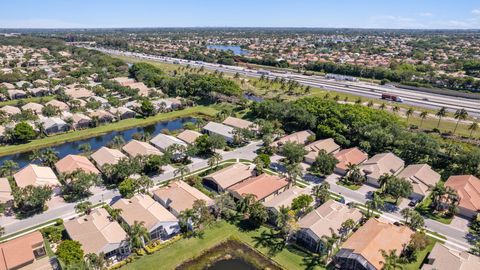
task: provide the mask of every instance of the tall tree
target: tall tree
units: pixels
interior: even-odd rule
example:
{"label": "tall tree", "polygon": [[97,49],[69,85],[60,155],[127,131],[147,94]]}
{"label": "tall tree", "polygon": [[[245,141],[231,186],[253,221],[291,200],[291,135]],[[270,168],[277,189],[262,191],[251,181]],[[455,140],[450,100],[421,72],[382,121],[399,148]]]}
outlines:
{"label": "tall tree", "polygon": [[150,240],[150,235],[148,229],[146,229],[144,220],[140,222],[138,221],[134,221],[134,224],[131,225],[128,230],[128,237],[131,247],[135,249],[139,249],[143,247],[144,247],[145,243]]}
{"label": "tall tree", "polygon": [[463,108],[458,110],[457,110],[454,115],[454,118],[457,119],[457,120],[453,133],[455,133],[458,127],[460,121],[462,120],[466,120],[468,116],[468,112],[464,109]]}
{"label": "tall tree", "polygon": [[437,127],[435,128],[439,129],[440,123],[442,118],[446,116],[447,112],[447,109],[445,107],[441,107],[436,113],[435,115],[437,116],[439,120],[438,119]]}

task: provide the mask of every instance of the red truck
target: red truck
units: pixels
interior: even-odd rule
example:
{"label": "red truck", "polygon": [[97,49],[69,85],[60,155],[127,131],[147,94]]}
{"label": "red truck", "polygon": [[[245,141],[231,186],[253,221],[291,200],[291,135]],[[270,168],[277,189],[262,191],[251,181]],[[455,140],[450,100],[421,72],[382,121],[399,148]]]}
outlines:
{"label": "red truck", "polygon": [[402,103],[403,101],[403,99],[402,98],[395,95],[389,94],[384,93],[383,95],[382,93],[381,99],[389,100],[391,101],[398,102]]}

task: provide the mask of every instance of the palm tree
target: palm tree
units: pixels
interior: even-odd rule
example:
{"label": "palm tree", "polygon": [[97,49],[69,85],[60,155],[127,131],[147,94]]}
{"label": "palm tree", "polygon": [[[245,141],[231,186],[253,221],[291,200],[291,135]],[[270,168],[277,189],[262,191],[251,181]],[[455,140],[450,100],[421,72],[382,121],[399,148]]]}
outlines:
{"label": "palm tree", "polygon": [[210,157],[208,161],[208,165],[211,167],[216,166],[218,166],[219,163],[223,158],[220,153],[214,152],[211,157]]}
{"label": "palm tree", "polygon": [[384,250],[380,250],[381,254],[384,259],[384,261],[380,263],[383,264],[383,268],[381,269],[388,270],[396,270],[399,265],[399,258],[396,253],[396,250],[390,250],[388,253]]}
{"label": "palm tree", "polygon": [[118,208],[112,208],[110,209],[109,210],[109,214],[113,220],[119,220],[121,213],[122,213],[122,209]]}
{"label": "palm tree", "polygon": [[438,211],[440,209],[442,200],[443,199],[445,194],[446,194],[446,189],[443,184],[442,184],[439,182],[432,188],[431,193],[432,201],[432,205],[434,208],[434,209]]}
{"label": "palm tree", "polygon": [[371,100],[367,103],[367,107],[371,108],[371,106],[372,108],[374,104],[372,100]]}
{"label": "palm tree", "polygon": [[334,230],[330,228],[331,232],[331,236],[325,235],[321,237],[323,244],[322,250],[321,251],[324,256],[324,264],[327,264],[333,254],[333,250],[334,250],[340,238],[335,232]]}
{"label": "palm tree", "polygon": [[414,113],[413,107],[412,109],[411,107],[409,108],[408,109],[405,114],[406,114],[407,118],[407,124],[408,124],[410,116]]}
{"label": "palm tree", "polygon": [[397,106],[394,106],[392,109],[392,110],[395,114],[401,109]]}
{"label": "palm tree", "polygon": [[182,232],[186,232],[190,230],[191,228],[191,224],[193,217],[194,219],[195,214],[193,210],[193,209],[190,208],[180,212],[179,217],[179,224],[182,231]]}
{"label": "palm tree", "polygon": [[440,122],[442,118],[442,117],[446,116],[447,112],[447,109],[445,107],[441,107],[436,113],[435,115],[439,118],[439,120],[437,124],[437,129],[439,129]]}
{"label": "palm tree", "polygon": [[174,176],[176,177],[176,176],[180,175],[180,180],[184,180],[184,176],[190,172],[190,170],[187,165],[182,164],[181,166],[177,168],[174,172]]}
{"label": "palm tree", "polygon": [[381,103],[383,104],[380,104],[379,108],[380,110],[384,110],[386,108],[386,104],[385,103]]}
{"label": "palm tree", "polygon": [[0,167],[0,176],[2,176],[3,177],[12,175],[14,170],[18,169],[18,164],[12,160],[5,160],[3,164]]}
{"label": "palm tree", "polygon": [[143,221],[140,222],[135,220],[133,225],[129,227],[128,231],[129,241],[132,248],[137,249],[144,247],[145,243],[149,241],[150,239],[150,235],[148,229],[144,226],[145,222]]}
{"label": "palm tree", "polygon": [[362,103],[362,99],[359,97],[355,102],[355,104],[361,104]]}
{"label": "palm tree", "polygon": [[341,224],[341,229],[340,227],[339,231],[341,237],[340,240],[343,241],[350,231],[355,228],[356,224],[354,220],[352,219],[348,219]]}
{"label": "palm tree", "polygon": [[329,188],[330,190],[330,184],[327,182],[323,182],[323,183],[319,185],[315,185],[312,189],[312,195],[315,199],[317,203],[318,204],[322,204],[329,199],[330,195]]}
{"label": "palm tree", "polygon": [[5,233],[5,228],[2,226],[0,226],[0,237],[4,235]]}
{"label": "palm tree", "polygon": [[472,122],[472,123],[468,128],[469,131],[470,129],[470,135],[469,137],[471,138],[473,134],[473,132],[478,130],[479,128],[479,124],[476,122]]}
{"label": "palm tree", "polygon": [[98,255],[94,253],[90,253],[85,256],[87,263],[90,268],[94,270],[105,270],[109,268],[107,267],[109,263],[105,256],[106,255],[102,252]]}
{"label": "palm tree", "polygon": [[[422,111],[420,114],[421,121],[420,126],[421,128],[423,124],[423,122],[426,118],[428,116],[428,112],[426,111]],[[438,129],[438,126],[437,127]]]}
{"label": "palm tree", "polygon": [[356,164],[348,163],[347,166],[346,174],[343,178],[342,180],[352,183],[356,185],[362,184],[365,180],[365,176],[362,173],[359,166]]}
{"label": "palm tree", "polygon": [[250,208],[255,202],[255,196],[252,194],[248,194],[242,198],[238,203],[237,210],[238,208],[239,212],[246,214],[249,212]]}
{"label": "palm tree", "polygon": [[463,108],[461,109],[456,111],[454,115],[454,118],[457,119],[457,124],[456,122],[455,128],[453,132],[455,134],[457,128],[460,121],[461,120],[465,120],[468,116],[468,112],[464,109]]}
{"label": "palm tree", "polygon": [[297,185],[296,184],[297,179],[300,175],[301,177],[302,172],[301,168],[299,164],[286,164],[286,172],[288,177],[289,183],[289,187]]}

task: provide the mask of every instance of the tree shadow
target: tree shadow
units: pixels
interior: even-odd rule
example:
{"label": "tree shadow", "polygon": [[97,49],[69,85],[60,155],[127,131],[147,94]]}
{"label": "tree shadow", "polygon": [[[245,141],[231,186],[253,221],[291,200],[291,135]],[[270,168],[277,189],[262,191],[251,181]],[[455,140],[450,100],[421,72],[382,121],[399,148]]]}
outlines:
{"label": "tree shadow", "polygon": [[285,248],[286,244],[283,238],[280,237],[280,235],[271,229],[267,230],[268,229],[264,229],[259,236],[254,236],[253,239],[254,243],[255,241],[254,247],[257,248],[261,247],[269,249],[268,250],[268,254],[269,256],[273,256],[277,254]]}

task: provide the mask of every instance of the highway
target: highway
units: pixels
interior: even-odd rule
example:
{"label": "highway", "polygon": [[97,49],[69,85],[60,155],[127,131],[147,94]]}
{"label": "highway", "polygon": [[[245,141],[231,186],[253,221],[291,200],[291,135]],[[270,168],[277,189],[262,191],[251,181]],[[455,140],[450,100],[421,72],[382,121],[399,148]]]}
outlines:
{"label": "highway", "polygon": [[278,78],[283,78],[287,80],[295,80],[301,84],[332,91],[352,94],[365,97],[380,99],[383,93],[388,93],[402,98],[404,104],[432,109],[438,109],[445,106],[451,113],[462,108],[468,111],[469,115],[475,117],[480,118],[480,100],[476,100],[470,99],[430,93],[426,93],[412,90],[403,89],[390,85],[381,85],[365,82],[338,81],[320,76],[311,76],[289,73],[290,72],[283,73],[257,70],[234,66],[226,66],[217,64],[159,56],[101,48],[84,46],[84,48],[97,50],[108,54],[122,56],[133,57],[147,60],[163,62],[173,64],[189,65],[193,67],[203,67],[207,69],[233,74],[238,73],[241,75],[258,78],[263,75],[271,79]]}

